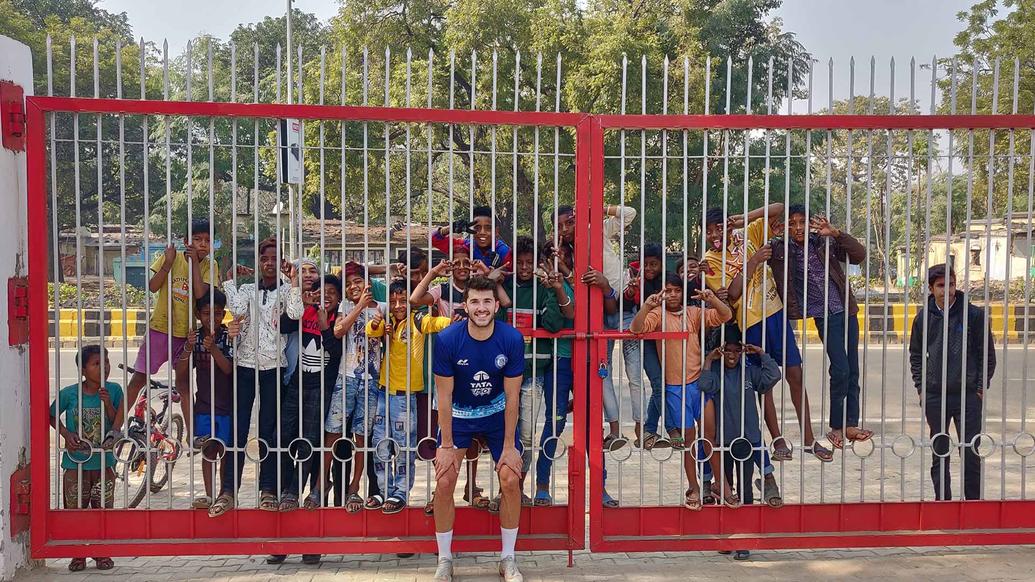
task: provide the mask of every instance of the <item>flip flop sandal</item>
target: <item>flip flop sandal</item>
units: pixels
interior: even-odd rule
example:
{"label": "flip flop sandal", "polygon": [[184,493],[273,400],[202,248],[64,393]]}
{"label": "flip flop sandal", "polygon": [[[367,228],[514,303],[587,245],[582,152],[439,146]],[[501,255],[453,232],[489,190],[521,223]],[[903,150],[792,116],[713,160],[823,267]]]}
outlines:
{"label": "flip flop sandal", "polygon": [[347,513],[354,514],[360,512],[364,506],[364,499],[355,493],[351,493],[346,500],[345,506]]}
{"label": "flip flop sandal", "polygon": [[695,491],[691,491],[685,495],[684,506],[692,511],[701,511],[703,506],[699,493]]}
{"label": "flip flop sandal", "polygon": [[522,507],[533,507],[534,503],[533,499],[522,492],[521,497],[521,503]]}
{"label": "flip flop sandal", "polygon": [[427,516],[430,517],[434,515],[434,493],[432,496],[426,503],[423,509],[423,513]]}
{"label": "flip flop sandal", "polygon": [[265,561],[269,565],[278,565],[283,563],[287,560],[287,555],[268,555]]}
{"label": "flip flop sandal", "polygon": [[726,506],[734,509],[738,508],[742,506],[741,500],[737,494],[732,492],[728,495],[724,496],[723,501]]}
{"label": "flip flop sandal", "polygon": [[653,433],[649,433],[644,437],[643,442],[643,450],[650,451],[657,445],[660,435]]}
{"label": "flip flop sandal", "polygon": [[322,501],[322,496],[320,490],[313,490],[305,499],[303,504],[303,508],[307,510],[311,510],[320,509]]}
{"label": "flip flop sandal", "polygon": [[817,442],[814,442],[812,446],[805,448],[805,451],[814,455],[820,462],[828,463],[833,461],[833,456],[832,452],[821,445]]}
{"label": "flip flop sandal", "polygon": [[270,492],[260,492],[258,509],[265,511],[279,511],[279,506],[277,496]]}
{"label": "flip flop sandal", "polygon": [[792,451],[785,446],[784,446],[774,448],[771,458],[773,462],[778,462],[792,461]]}
{"label": "flip flop sandal", "polygon": [[86,559],[82,558],[73,558],[68,565],[68,570],[72,572],[77,572],[85,570],[87,564]]}
{"label": "flip flop sandal", "polygon": [[534,505],[538,507],[551,506],[553,505],[553,501],[548,491],[544,490],[537,490],[536,494],[534,498]]}
{"label": "flip flop sandal", "polygon": [[212,500],[208,497],[198,497],[193,500],[191,507],[194,509],[210,509],[212,506]]}
{"label": "flip flop sandal", "polygon": [[668,440],[671,444],[671,447],[675,450],[684,450],[684,438],[681,436],[670,436]]}
{"label": "flip flop sandal", "polygon": [[832,445],[836,449],[842,449],[844,445],[844,434],[838,431],[832,430],[825,435],[827,439]]}
{"label": "flip flop sandal", "polygon": [[866,441],[872,438],[874,434],[872,430],[856,428],[856,431],[853,436],[848,436],[848,440],[857,442]]}
{"label": "flip flop sandal", "polygon": [[703,491],[705,492],[702,498],[702,505],[717,505],[719,497],[718,493],[715,489],[718,483],[714,484],[710,481],[703,481]]}
{"label": "flip flop sandal", "polygon": [[228,494],[222,494],[217,497],[215,501],[209,509],[208,513],[209,517],[219,517],[231,509],[234,504],[234,499]]}
{"label": "flip flop sandal", "polygon": [[501,497],[497,496],[492,498],[487,506],[487,511],[491,514],[498,514],[500,510]]}
{"label": "flip flop sandal", "polygon": [[290,512],[299,509],[299,501],[297,496],[293,494],[285,494],[282,498],[277,509],[281,512]]}
{"label": "flip flop sandal", "polygon": [[389,497],[384,503],[382,509],[382,514],[389,515],[400,513],[405,508],[406,504],[401,499],[394,497]]}
{"label": "flip flop sandal", "polygon": [[620,507],[619,501],[613,498],[606,492],[603,493],[602,501],[603,507],[607,509],[615,509]]}
{"label": "flip flop sandal", "polygon": [[615,451],[619,450],[628,444],[628,439],[620,435],[608,435],[603,442],[603,449],[606,451]]}
{"label": "flip flop sandal", "polygon": [[376,494],[367,498],[364,504],[365,509],[374,511],[381,510],[385,502],[384,498],[380,494]]}
{"label": "flip flop sandal", "polygon": [[483,495],[483,490],[480,488],[473,488],[473,495],[469,501],[466,494],[469,494],[465,492],[464,500],[469,502],[470,506],[482,510],[486,510],[490,502],[489,498]]}
{"label": "flip flop sandal", "polygon": [[779,488],[775,481],[771,483],[768,481],[763,482],[761,479],[754,479],[754,486],[761,490],[762,492],[764,502],[770,507],[775,509],[783,506],[783,501],[779,491]]}
{"label": "flip flop sandal", "polygon": [[114,561],[110,558],[95,558],[96,569],[101,570],[111,570],[114,566]]}

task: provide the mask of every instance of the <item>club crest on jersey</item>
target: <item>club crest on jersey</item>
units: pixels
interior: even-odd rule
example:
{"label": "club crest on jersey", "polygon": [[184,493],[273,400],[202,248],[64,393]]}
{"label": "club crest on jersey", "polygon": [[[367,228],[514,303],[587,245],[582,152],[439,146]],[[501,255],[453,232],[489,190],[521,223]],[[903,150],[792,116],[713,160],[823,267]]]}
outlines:
{"label": "club crest on jersey", "polygon": [[495,366],[499,369],[503,369],[508,362],[508,358],[502,354],[498,354],[495,359]]}

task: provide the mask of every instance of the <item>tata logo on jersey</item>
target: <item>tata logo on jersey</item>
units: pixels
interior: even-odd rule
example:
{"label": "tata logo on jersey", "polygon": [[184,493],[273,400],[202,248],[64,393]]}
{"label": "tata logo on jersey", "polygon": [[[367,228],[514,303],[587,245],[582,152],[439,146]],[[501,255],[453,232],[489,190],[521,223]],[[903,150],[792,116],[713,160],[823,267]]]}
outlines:
{"label": "tata logo on jersey", "polygon": [[492,385],[489,374],[480,370],[474,374],[473,381],[470,385],[472,395],[477,396],[486,396],[492,391]]}

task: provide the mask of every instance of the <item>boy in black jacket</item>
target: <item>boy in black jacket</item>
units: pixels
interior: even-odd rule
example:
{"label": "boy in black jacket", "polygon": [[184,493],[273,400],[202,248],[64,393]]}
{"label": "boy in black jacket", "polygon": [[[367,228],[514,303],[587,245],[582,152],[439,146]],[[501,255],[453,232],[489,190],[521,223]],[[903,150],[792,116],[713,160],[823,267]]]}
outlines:
{"label": "boy in black jacket", "polygon": [[[965,499],[979,499],[981,494],[981,462],[975,438],[982,430],[982,403],[984,391],[995,371],[996,361],[992,334],[981,308],[964,302],[964,293],[956,290],[956,277],[954,271],[941,264],[930,268],[928,272],[929,295],[925,312],[922,308],[913,321],[909,347],[911,373],[930,431],[933,455],[931,474],[937,500],[952,500],[949,462],[950,444],[947,432],[949,421],[954,422],[957,436],[963,450],[963,486]],[[944,334],[946,313],[948,334]]]}

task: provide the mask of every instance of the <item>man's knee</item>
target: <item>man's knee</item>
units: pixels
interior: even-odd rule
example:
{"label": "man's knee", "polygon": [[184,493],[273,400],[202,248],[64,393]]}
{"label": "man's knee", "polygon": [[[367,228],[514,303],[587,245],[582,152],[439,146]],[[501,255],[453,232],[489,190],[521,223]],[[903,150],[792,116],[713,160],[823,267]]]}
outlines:
{"label": "man's knee", "polygon": [[504,493],[515,494],[519,493],[520,489],[520,478],[515,472],[507,468],[504,468],[498,472],[501,488]]}
{"label": "man's knee", "polygon": [[451,496],[455,489],[458,475],[452,471],[448,471],[443,475],[436,478],[436,492],[440,494]]}

